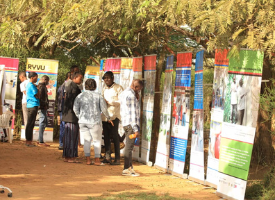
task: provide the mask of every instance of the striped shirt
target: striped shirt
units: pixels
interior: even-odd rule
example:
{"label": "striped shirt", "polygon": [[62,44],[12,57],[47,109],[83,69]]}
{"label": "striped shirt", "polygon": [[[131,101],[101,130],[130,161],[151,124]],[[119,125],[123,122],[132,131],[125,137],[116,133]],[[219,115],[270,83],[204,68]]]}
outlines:
{"label": "striped shirt", "polygon": [[140,107],[139,102],[136,97],[135,94],[134,90],[130,88],[127,88],[127,89],[123,91],[120,97],[120,111],[122,126],[132,125],[130,126],[132,127],[134,132],[139,132],[140,122]]}

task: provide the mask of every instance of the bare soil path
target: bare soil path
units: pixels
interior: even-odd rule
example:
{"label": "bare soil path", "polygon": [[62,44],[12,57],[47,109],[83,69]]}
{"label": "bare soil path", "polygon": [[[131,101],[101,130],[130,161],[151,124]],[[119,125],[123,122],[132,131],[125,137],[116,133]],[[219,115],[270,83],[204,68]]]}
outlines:
{"label": "bare soil path", "polygon": [[23,142],[15,141],[11,144],[7,143],[0,143],[0,184],[10,188],[14,194],[12,198],[7,198],[7,189],[4,194],[0,194],[0,199],[48,199],[52,200],[61,199],[79,199],[83,200],[90,196],[100,196],[106,194],[115,194],[127,192],[154,192],[159,195],[167,193],[174,197],[189,199],[214,200],[220,198],[215,195],[215,189],[206,189],[206,187],[187,180],[166,174],[154,168],[138,163],[134,163],[135,170],[142,175],[139,177],[125,177],[121,175],[123,166],[103,166],[85,165],[83,150],[79,148],[79,159],[84,163],[64,163],[62,157],[62,152],[57,149],[58,143],[50,143],[52,147],[26,147]]}

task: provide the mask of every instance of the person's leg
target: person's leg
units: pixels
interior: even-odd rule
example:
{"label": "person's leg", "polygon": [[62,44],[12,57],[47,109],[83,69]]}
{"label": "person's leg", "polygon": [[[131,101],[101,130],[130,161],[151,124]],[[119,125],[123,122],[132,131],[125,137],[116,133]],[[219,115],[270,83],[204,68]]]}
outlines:
{"label": "person's leg", "polygon": [[80,132],[80,133],[84,138],[84,148],[83,146],[85,156],[86,158],[86,164],[89,165],[91,164],[90,155],[91,142],[92,138],[87,124],[79,124]]}
{"label": "person's leg", "polygon": [[244,108],[243,110],[240,110],[239,113],[240,121],[240,125],[243,125],[244,112]]}
{"label": "person's leg", "polygon": [[95,163],[93,164],[97,165],[101,165],[101,163],[99,159],[101,154],[101,147],[102,133],[102,129],[100,125],[89,125],[89,129],[91,136],[92,134],[94,148],[95,158]]}
{"label": "person's leg", "polygon": [[23,117],[25,129],[26,129],[27,122],[28,116],[27,104],[25,103],[23,103],[22,106]]}
{"label": "person's leg", "polygon": [[63,147],[63,139],[64,135],[65,123],[66,122],[62,121],[62,112],[59,112],[60,120],[61,120],[60,127],[59,143],[59,149],[62,149]]}
{"label": "person's leg", "polygon": [[135,139],[131,139],[130,140],[129,135],[133,134],[133,130],[131,126],[129,125],[130,126],[123,127],[125,132],[126,139],[126,143],[124,155],[124,170],[129,168],[132,167],[132,152],[134,145],[134,143]]}
{"label": "person's leg", "polygon": [[47,124],[47,114],[46,116],[47,110],[40,110],[39,125],[39,143],[44,143],[43,137],[45,128],[46,128]]}
{"label": "person's leg", "polygon": [[110,126],[111,128],[111,133],[113,137],[114,146],[115,150],[115,163],[118,164],[120,163],[120,137],[118,132],[119,124],[119,120],[117,117],[114,121],[113,119],[114,126]]}
{"label": "person's leg", "polygon": [[105,159],[108,161],[112,160],[111,159],[111,145],[110,130],[110,126],[111,124],[107,122],[103,122],[103,130],[104,138],[105,154]]}
{"label": "person's leg", "polygon": [[25,130],[26,138],[26,144],[27,144],[31,145],[33,137],[33,129],[35,124],[36,116],[38,111],[38,107],[34,107],[32,108],[28,108],[28,118],[27,125]]}
{"label": "person's leg", "polygon": [[78,139],[79,127],[78,123],[66,123],[65,126],[65,135],[64,135],[66,138],[64,140],[63,157],[65,157],[65,161],[67,161],[73,163],[78,162],[74,160],[76,159],[74,158],[78,157]]}
{"label": "person's leg", "polygon": [[184,112],[182,115],[182,126],[185,126],[186,125],[185,114]]}

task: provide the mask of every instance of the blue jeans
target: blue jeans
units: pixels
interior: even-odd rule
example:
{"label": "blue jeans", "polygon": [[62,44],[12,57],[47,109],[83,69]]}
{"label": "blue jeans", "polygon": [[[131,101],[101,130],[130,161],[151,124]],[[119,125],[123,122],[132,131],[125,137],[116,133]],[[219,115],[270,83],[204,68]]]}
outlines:
{"label": "blue jeans", "polygon": [[40,110],[39,113],[39,143],[44,143],[43,138],[44,131],[48,123],[47,116],[47,110]]}
{"label": "blue jeans", "polygon": [[59,143],[59,147],[63,147],[63,140],[65,128],[65,123],[66,122],[62,121],[62,112],[59,112],[60,120],[61,120],[60,124],[60,128]]}
{"label": "blue jeans", "polygon": [[182,124],[180,125],[185,126],[186,125],[186,121],[185,116],[187,114],[183,113],[182,116]]}

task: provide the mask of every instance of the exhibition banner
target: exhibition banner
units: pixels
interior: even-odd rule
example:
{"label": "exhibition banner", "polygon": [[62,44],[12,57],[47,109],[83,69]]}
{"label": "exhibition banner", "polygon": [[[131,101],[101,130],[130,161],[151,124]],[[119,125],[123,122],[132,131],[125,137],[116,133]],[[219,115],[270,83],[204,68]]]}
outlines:
{"label": "exhibition banner", "polygon": [[156,69],[156,55],[147,55],[149,56],[144,56],[144,77],[145,81],[144,90],[143,104],[142,125],[142,134],[141,155],[141,161],[144,163],[148,163],[149,159],[150,146],[151,142],[152,126],[153,120],[154,98],[155,89]]}
{"label": "exhibition banner", "polygon": [[120,84],[123,88],[124,89],[128,88],[132,82],[131,76],[132,72],[133,64],[133,58],[121,58],[121,63],[120,80]]}
{"label": "exhibition banner", "polygon": [[236,199],[244,199],[246,185],[251,158],[257,122],[262,74],[263,60],[264,55],[262,51],[240,50],[238,59],[233,57],[229,59],[228,75],[226,82],[226,90],[222,129],[220,145],[219,164],[219,172],[220,172],[217,190],[217,195],[227,198]]}
{"label": "exhibition banner", "polygon": [[203,133],[204,123],[203,100],[203,59],[204,51],[200,51],[196,53],[195,76],[195,80],[194,103],[193,120],[192,127],[192,138],[191,147],[190,164],[189,179],[193,180],[200,183],[204,183],[204,140]]}
{"label": "exhibition banner", "polygon": [[[142,67],[143,57],[134,57],[133,60],[133,67],[131,75],[131,80],[136,79],[142,79]],[[137,137],[135,141],[132,157],[133,157],[133,160],[135,160],[139,161],[140,143],[140,137]],[[140,104],[142,98],[140,93],[140,95]],[[142,113],[141,111],[140,113]]]}
{"label": "exhibition banner", "polygon": [[[47,142],[52,142],[53,140],[54,116],[55,118],[54,112],[56,96],[57,86],[57,77],[59,62],[58,60],[39,59],[33,58],[27,58],[27,64],[26,71],[27,73],[32,72],[36,72],[38,75],[38,79],[37,84],[38,84],[42,76],[46,75],[49,77],[50,81],[49,80],[49,85],[47,85],[48,93],[49,104],[48,115],[48,124],[44,132],[44,141]],[[34,141],[38,140],[39,132],[39,119],[37,116],[37,120],[35,122],[35,126],[33,132],[33,141]],[[21,132],[21,139],[25,139],[25,127],[22,127]]]}
{"label": "exhibition banner", "polygon": [[156,156],[155,164],[154,166],[166,172],[168,171],[169,149],[170,130],[171,114],[171,109],[172,89],[173,69],[173,65],[174,57],[175,56],[171,55],[167,57],[166,64],[163,93],[162,100],[162,104],[160,120],[160,126],[158,140]]}
{"label": "exhibition banner", "polygon": [[120,79],[121,63],[121,58],[108,58],[106,61],[105,66],[105,70],[104,68],[105,73],[107,71],[112,71],[114,75],[114,82],[118,84],[120,84]]}
{"label": "exhibition banner", "polygon": [[177,176],[183,177],[185,163],[186,153],[188,138],[189,125],[190,119],[190,98],[191,76],[192,56],[192,52],[188,52],[184,53],[177,53],[177,60],[176,73],[175,84],[174,97],[172,117],[172,127],[170,145],[169,168],[169,172]]}
{"label": "exhibition banner", "polygon": [[83,88],[85,88],[85,83],[86,80],[91,78],[95,80],[97,84],[96,92],[97,92],[101,93],[102,89],[102,80],[100,70],[100,66],[87,66],[86,69],[84,76],[83,86],[84,86]]}
{"label": "exhibition banner", "polygon": [[[0,57],[0,65],[5,65],[4,70],[5,68],[5,75],[6,79],[5,86],[5,96],[4,101],[5,99],[5,104],[13,110],[13,113],[15,113],[16,98],[17,92],[17,85],[18,75],[19,59],[15,58],[12,58]],[[11,128],[14,129],[14,119],[13,117]]]}
{"label": "exhibition banner", "polygon": [[218,170],[219,164],[219,154],[221,134],[222,129],[223,115],[224,105],[225,99],[226,79],[228,72],[228,66],[229,60],[227,59],[227,55],[229,50],[225,49],[219,49],[215,51],[215,64],[214,73],[213,88],[211,108],[211,119],[210,126],[209,143],[208,154],[207,171],[206,184],[211,186],[217,188],[219,174]]}

